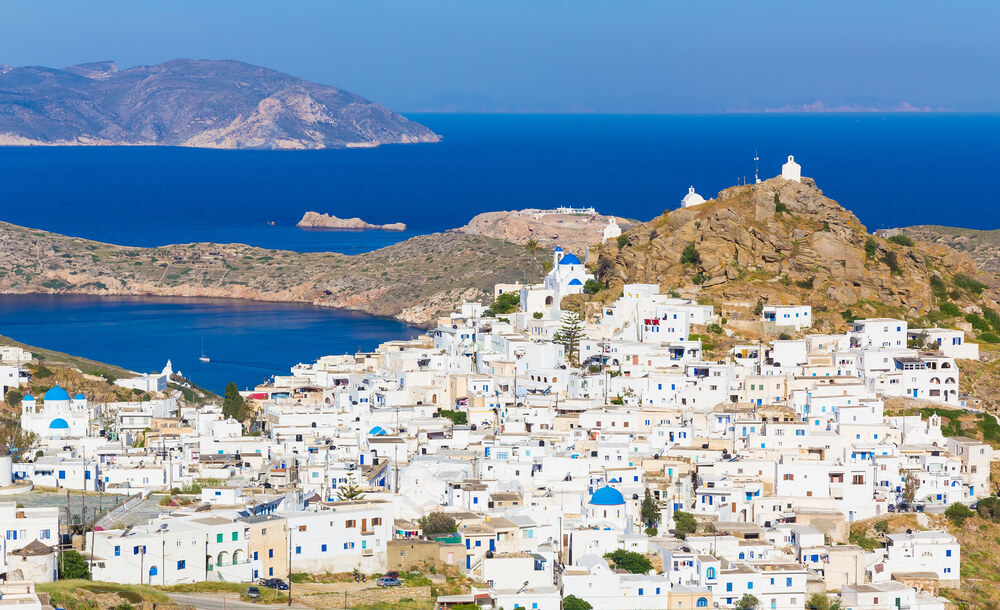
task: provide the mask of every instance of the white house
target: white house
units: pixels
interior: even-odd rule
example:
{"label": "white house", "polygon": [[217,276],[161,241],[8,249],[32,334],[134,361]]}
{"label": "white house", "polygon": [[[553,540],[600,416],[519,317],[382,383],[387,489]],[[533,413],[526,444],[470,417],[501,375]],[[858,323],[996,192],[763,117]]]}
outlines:
{"label": "white house", "polygon": [[766,323],[772,323],[777,327],[792,327],[796,331],[812,326],[811,310],[811,306],[805,305],[768,305],[763,308],[762,313],[762,321]]}

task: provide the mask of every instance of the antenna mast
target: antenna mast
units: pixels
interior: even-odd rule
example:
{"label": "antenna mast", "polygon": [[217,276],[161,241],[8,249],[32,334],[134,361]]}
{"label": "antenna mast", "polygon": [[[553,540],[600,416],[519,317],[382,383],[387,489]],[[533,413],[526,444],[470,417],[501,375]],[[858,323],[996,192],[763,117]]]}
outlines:
{"label": "antenna mast", "polygon": [[758,155],[757,149],[755,149],[755,154],[754,158],[755,166],[755,184],[761,182],[759,178],[758,167],[759,156]]}

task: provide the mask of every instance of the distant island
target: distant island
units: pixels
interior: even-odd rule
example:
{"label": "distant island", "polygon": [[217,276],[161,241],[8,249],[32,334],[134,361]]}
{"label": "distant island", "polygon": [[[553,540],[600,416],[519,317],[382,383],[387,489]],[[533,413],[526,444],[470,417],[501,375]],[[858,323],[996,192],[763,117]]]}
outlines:
{"label": "distant island", "polygon": [[372,230],[395,231],[405,231],[407,227],[405,223],[372,224],[357,217],[351,218],[340,218],[336,216],[312,211],[308,211],[297,224],[296,227],[307,229],[344,230]]}
{"label": "distant island", "polygon": [[179,59],[152,66],[137,66],[122,71],[111,61],[77,65],[64,68],[0,66],[0,146],[51,145],[162,145],[230,149],[307,149],[373,147],[381,144],[438,142],[441,138],[429,129],[371,101],[344,90],[315,83],[263,67],[227,60],[195,60]]}

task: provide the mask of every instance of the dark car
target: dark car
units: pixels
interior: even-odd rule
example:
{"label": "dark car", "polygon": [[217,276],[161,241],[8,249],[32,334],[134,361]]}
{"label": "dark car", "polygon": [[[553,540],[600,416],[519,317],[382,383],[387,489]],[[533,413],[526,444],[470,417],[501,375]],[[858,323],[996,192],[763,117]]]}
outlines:
{"label": "dark car", "polygon": [[247,589],[247,597],[252,600],[260,599],[261,596],[259,588],[255,586],[252,586]]}
{"label": "dark car", "polygon": [[392,587],[401,586],[402,584],[400,580],[396,578],[392,578],[387,576],[383,576],[378,579],[377,584],[380,587]]}
{"label": "dark car", "polygon": [[270,588],[274,589],[283,590],[288,590],[288,585],[284,581],[279,578],[269,578],[263,579],[263,578],[258,581],[260,585]]}
{"label": "dark car", "polygon": [[398,571],[392,570],[394,571],[389,571],[383,574],[384,577],[396,579],[398,580],[400,577],[400,575]]}

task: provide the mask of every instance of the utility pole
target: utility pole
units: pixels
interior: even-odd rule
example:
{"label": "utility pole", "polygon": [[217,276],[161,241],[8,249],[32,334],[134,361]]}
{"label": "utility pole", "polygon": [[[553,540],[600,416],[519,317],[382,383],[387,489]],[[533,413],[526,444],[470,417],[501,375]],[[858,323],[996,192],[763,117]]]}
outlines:
{"label": "utility pole", "polygon": [[93,580],[94,552],[94,547],[96,535],[96,525],[98,509],[94,507],[93,512],[93,520],[91,536],[90,555],[90,569],[88,572],[91,580]]}
{"label": "utility pole", "polygon": [[286,527],[288,542],[288,597],[287,601],[289,608],[292,603],[292,582],[291,578],[292,568],[292,528],[289,522]]}

